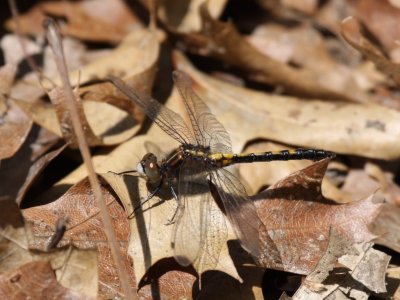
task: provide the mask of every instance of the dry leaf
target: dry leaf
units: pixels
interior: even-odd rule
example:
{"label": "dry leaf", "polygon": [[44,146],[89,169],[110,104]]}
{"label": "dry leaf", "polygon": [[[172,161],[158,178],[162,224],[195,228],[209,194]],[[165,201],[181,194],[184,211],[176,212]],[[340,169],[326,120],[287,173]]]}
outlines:
{"label": "dry leaf", "polygon": [[371,232],[372,232],[378,236],[375,242],[390,248],[396,251],[396,252],[400,252],[400,236],[399,232],[400,224],[400,220],[399,216],[400,212],[400,208],[397,206],[386,202],[378,216],[373,222],[370,227]]}
{"label": "dry leaf", "polygon": [[359,25],[357,21],[353,18],[349,17],[342,22],[341,33],[344,38],[350,45],[356,49],[370,60],[375,64],[376,68],[386,75],[394,80],[398,86],[400,83],[400,65],[392,62],[386,58],[382,52],[376,47],[366,38],[361,34]]}
{"label": "dry leaf", "polygon": [[11,88],[17,70],[15,65],[9,64],[0,68],[0,138],[2,142],[2,147],[0,147],[0,160],[13,156],[21,146],[25,140],[32,126],[32,121],[23,111],[10,100],[8,98],[11,92]]}
{"label": "dry leaf", "polygon": [[43,261],[36,261],[28,263],[13,271],[1,274],[0,275],[0,297],[3,299],[56,299],[94,299],[66,288],[59,283],[49,262]]}
{"label": "dry leaf", "polygon": [[[359,243],[369,241],[376,237],[368,230],[367,225],[372,223],[380,211],[382,205],[374,203],[373,196],[357,202],[340,205],[330,203],[321,195],[321,182],[329,160],[325,159],[291,175],[275,184],[263,192],[252,197],[256,204],[259,215],[267,230],[268,234],[275,244],[280,257],[275,257],[271,254],[265,253],[265,257],[260,261],[262,265],[300,274],[308,274],[314,269],[328,245],[330,228],[334,229],[353,243]],[[274,263],[280,259],[281,265]]]}
{"label": "dry leaf", "polygon": [[318,1],[314,0],[302,0],[298,1],[294,0],[282,0],[281,2],[283,6],[287,9],[294,9],[303,13],[307,14],[311,14],[315,13],[316,10],[318,5]]}
{"label": "dry leaf", "polygon": [[[292,299],[294,300],[307,299],[331,299],[332,295],[337,293],[342,294],[349,294],[353,296],[357,295],[356,299],[368,298],[369,291],[364,289],[365,286],[375,293],[382,293],[386,291],[384,281],[385,277],[385,273],[390,257],[377,250],[371,248],[372,243],[356,244],[352,245],[349,241],[332,229],[327,250],[312,273],[308,275],[302,285],[296,292]],[[338,261],[349,269],[344,272],[339,270],[335,273],[335,267]],[[347,274],[351,275],[357,282],[352,281]]]}
{"label": "dry leaf", "polygon": [[[54,234],[56,221],[61,217],[68,220],[68,226],[63,238],[59,243],[59,246],[67,245],[73,245],[80,249],[90,249],[97,248],[98,253],[99,293],[101,297],[111,297],[117,295],[119,288],[118,277],[111,256],[99,214],[89,183],[85,180],[72,187],[68,192],[56,201],[46,205],[29,208],[24,210],[23,213],[26,220],[32,223],[33,237],[30,247],[37,249],[46,249],[51,237]],[[104,200],[107,203],[112,220],[117,240],[120,242],[120,251],[127,270],[132,270],[131,266],[131,262],[126,253],[127,249],[127,237],[130,235],[125,212],[115,198],[112,192],[103,187],[102,189]],[[129,274],[132,286],[136,284],[132,273]]]}
{"label": "dry leaf", "polygon": [[351,15],[354,15],[354,9],[352,5],[349,5],[348,1],[344,0],[332,0],[324,3],[316,14],[315,17],[315,22],[323,28],[327,29],[331,32],[338,36],[340,35],[340,25],[342,20]]}
{"label": "dry leaf", "polygon": [[283,56],[284,60],[279,60],[285,63],[291,63],[297,66],[319,74],[319,81],[324,83],[324,86],[336,91],[342,91],[348,94],[353,94],[355,98],[362,99],[366,101],[368,97],[365,92],[371,89],[376,83],[377,79],[373,77],[374,73],[359,70],[359,55],[354,53],[347,45],[332,38],[328,39],[320,33],[309,24],[293,28],[266,24],[257,27],[249,37],[249,41],[261,52],[275,59]]}
{"label": "dry leaf", "polygon": [[[48,93],[49,97],[52,102],[57,118],[62,137],[66,142],[68,144],[73,147],[77,147],[78,146],[76,134],[73,125],[72,120],[71,113],[68,106],[67,99],[65,98],[64,89],[61,87],[56,87]],[[101,145],[102,143],[101,139],[94,134],[92,128],[89,124],[85,113],[83,109],[83,105],[82,100],[75,96],[76,101],[76,105],[78,112],[78,117],[87,141],[88,145],[93,146]]]}
{"label": "dry leaf", "polygon": [[[82,67],[79,71],[70,72],[70,81],[74,83],[78,82],[82,84],[94,79],[104,79],[107,75],[111,74],[122,77],[135,75],[151,68],[158,59],[159,53],[159,44],[162,38],[158,32],[152,29],[137,29],[130,32],[120,43],[117,48],[98,59]],[[60,81],[55,81],[58,86]]]}
{"label": "dry leaf", "polygon": [[390,4],[389,1],[385,0],[377,2],[373,0],[358,0],[353,3],[355,10],[355,14],[363,23],[379,42],[389,51],[399,47],[398,42],[397,42],[400,38],[400,33],[397,28],[398,22],[400,15],[400,9]]}
{"label": "dry leaf", "polygon": [[[21,34],[43,34],[42,21],[49,16],[54,16],[67,19],[61,25],[62,33],[78,38],[90,41],[104,42],[118,42],[127,34],[132,26],[141,26],[136,18],[123,1],[107,0],[90,0],[92,1],[69,2],[66,1],[62,2],[54,1],[38,3],[29,11],[19,18]],[[10,30],[15,31],[15,23],[13,19],[9,19],[6,23],[6,27]]]}
{"label": "dry leaf", "polygon": [[[71,82],[78,82],[78,76],[81,83],[94,78],[103,78],[108,74],[124,75],[128,76],[130,81],[136,85],[142,85],[141,89],[146,93],[151,89],[154,79],[159,50],[159,43],[157,35],[154,31],[142,29],[133,32],[113,51],[99,59],[86,65],[78,72],[72,72],[70,76]],[[131,112],[136,110],[126,101],[108,99],[116,97],[115,89],[109,87],[93,86],[83,88],[81,92],[85,100],[81,105],[81,119],[86,119],[84,126],[88,135],[90,145],[107,144],[117,144],[129,138],[138,131],[135,119],[121,109]],[[65,118],[69,114],[64,105],[63,97],[58,88],[53,90],[50,96],[56,104],[54,109],[49,105],[41,103],[32,103],[21,101],[16,101],[19,107],[40,125],[61,136],[63,130],[68,141],[71,140],[72,128]],[[113,107],[107,103],[117,105],[120,109]],[[141,122],[144,117],[136,115]],[[61,131],[58,119],[62,120]],[[106,103],[93,103],[93,101],[102,101]],[[48,82],[42,82],[46,87]]]}
{"label": "dry leaf", "polygon": [[354,246],[360,252],[357,255],[347,252],[339,259],[339,263],[345,266],[351,270],[350,275],[356,280],[361,283],[370,290],[375,293],[382,293],[386,292],[385,275],[391,257],[382,252],[372,248],[373,244],[371,243],[363,243]]}
{"label": "dry leaf", "polygon": [[171,1],[163,1],[159,3],[158,11],[158,15],[162,21],[170,26],[174,27],[178,30],[184,32],[189,32],[196,31],[200,30],[201,26],[201,19],[199,11],[200,6],[204,3],[206,3],[207,7],[210,12],[210,14],[213,18],[217,18],[222,12],[228,0],[208,0],[210,1],[201,0],[179,1],[173,0]]}
{"label": "dry leaf", "polygon": [[59,148],[46,154],[35,162],[31,167],[27,176],[24,183],[19,190],[15,202],[20,206],[25,195],[28,190],[34,181],[48,164],[55,158],[66,148],[67,144],[66,144]]}
{"label": "dry leaf", "polygon": [[[49,253],[33,251],[28,248],[32,235],[30,226],[25,224],[20,212],[15,202],[8,199],[3,199],[0,201],[1,211],[1,239],[2,259],[0,265],[0,272],[7,277],[14,273],[16,281],[11,283],[32,284],[26,277],[26,268],[30,269],[35,262],[44,261],[50,262],[52,269],[56,271],[57,280],[66,287],[76,292],[82,292],[87,295],[96,296],[97,290],[90,289],[97,280],[97,270],[92,268],[96,262],[96,253],[93,251],[84,251],[84,253],[72,248],[65,248]],[[38,289],[26,290],[21,288],[22,292],[34,295],[35,292],[42,292],[43,285],[37,283],[42,282],[40,278],[33,277]],[[10,286],[6,283],[3,276],[1,288],[3,293],[9,293]],[[82,283],[86,283],[86,288],[70,280],[74,277],[76,281],[82,280]],[[34,275],[41,275],[38,273],[31,273],[30,279]],[[49,273],[54,276],[53,270]],[[54,278],[54,284],[58,285]]]}
{"label": "dry leaf", "polygon": [[276,85],[284,88],[288,91],[297,95],[323,99],[358,101],[363,101],[364,99],[356,97],[352,94],[345,91],[331,89],[325,86],[325,82],[320,80],[320,75],[305,69],[299,70],[287,65],[274,60],[258,51],[249,44],[237,31],[232,24],[228,24],[222,23],[212,18],[209,14],[204,4],[201,8],[201,14],[203,23],[203,27],[201,32],[197,34],[191,33],[192,34],[175,33],[187,49],[195,53],[216,58],[231,65],[247,71],[250,78],[264,83]]}

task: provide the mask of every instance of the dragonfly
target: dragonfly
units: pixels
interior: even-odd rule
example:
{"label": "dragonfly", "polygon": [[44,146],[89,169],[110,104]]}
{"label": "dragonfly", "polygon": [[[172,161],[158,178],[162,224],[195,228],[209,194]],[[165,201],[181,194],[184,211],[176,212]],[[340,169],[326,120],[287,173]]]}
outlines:
{"label": "dragonfly", "polygon": [[119,78],[111,75],[107,77],[125,96],[135,103],[166,133],[180,144],[167,158],[160,161],[154,153],[146,153],[138,165],[137,171],[146,177],[148,185],[153,189],[149,197],[153,196],[161,189],[168,186],[178,203],[173,219],[173,234],[171,244],[174,250],[174,257],[180,265],[185,266],[195,262],[216,266],[226,234],[226,225],[221,210],[213,202],[212,190],[216,190],[222,203],[222,208],[242,247],[256,259],[260,257],[261,245],[260,230],[263,225],[258,215],[254,202],[249,198],[243,185],[230,168],[234,164],[245,163],[296,160],[318,160],[336,155],[331,151],[313,149],[303,149],[243,154],[232,154],[232,144],[228,132],[212,113],[207,105],[193,90],[191,77],[181,71],[173,71],[174,82],[184,102],[189,121],[185,122],[182,116],[168,108],[149,96],[140,94]]}

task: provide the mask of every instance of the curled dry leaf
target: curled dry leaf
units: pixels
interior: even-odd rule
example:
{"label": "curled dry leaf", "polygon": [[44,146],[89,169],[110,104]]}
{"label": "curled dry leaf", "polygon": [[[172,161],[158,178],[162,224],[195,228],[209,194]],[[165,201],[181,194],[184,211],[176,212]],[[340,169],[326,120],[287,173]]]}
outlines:
{"label": "curled dry leaf", "polygon": [[201,14],[203,25],[201,32],[186,34],[178,32],[174,32],[177,37],[185,46],[190,51],[202,55],[213,57],[231,65],[245,70],[250,78],[264,83],[277,85],[284,88],[291,93],[302,96],[323,99],[358,101],[362,102],[364,99],[354,97],[353,94],[338,90],[337,91],[325,86],[324,82],[320,80],[320,75],[304,69],[300,70],[279,62],[263,54],[257,50],[243,37],[239,33],[232,24],[219,22],[211,17],[205,5],[201,5]]}
{"label": "curled dry leaf", "polygon": [[24,142],[32,126],[32,121],[25,113],[8,98],[11,92],[11,88],[17,70],[15,65],[9,64],[0,68],[0,137],[2,146],[0,148],[0,160],[13,156],[18,150]]}
{"label": "curled dry leaf", "polygon": [[399,47],[398,42],[397,42],[400,38],[400,34],[397,28],[400,15],[400,9],[392,4],[387,0],[377,2],[373,0],[359,0],[354,2],[353,3],[355,16],[363,22],[363,23],[379,42],[389,51]]}
{"label": "curled dry leaf", "polygon": [[[87,295],[96,296],[98,290],[92,288],[97,286],[97,270],[93,267],[96,263],[96,253],[93,251],[82,251],[71,248],[65,248],[49,253],[30,250],[29,245],[32,235],[30,226],[26,225],[15,202],[8,199],[1,199],[0,204],[1,208],[0,241],[3,259],[0,262],[0,272],[2,275],[0,282],[0,291],[7,294],[12,286],[21,288],[19,292],[24,292],[33,297],[34,292],[41,292],[43,288],[48,285],[37,285],[38,282],[43,282],[39,276],[42,275],[38,272],[32,272],[27,279],[25,270],[30,269],[35,262],[43,261],[42,264],[47,261],[51,263],[51,274],[56,273],[58,281],[65,287],[73,291],[64,290],[69,293],[82,292]],[[24,284],[29,285],[34,283],[38,286],[36,290],[24,289],[19,285]],[[15,274],[15,281],[12,282],[4,280],[11,274]],[[12,290],[5,299],[10,298],[10,295],[15,295],[15,290]],[[54,277],[54,284],[57,284]]]}
{"label": "curled dry leaf", "polygon": [[30,167],[29,172],[26,179],[24,183],[19,190],[17,195],[16,202],[19,206],[20,206],[23,199],[26,193],[34,181],[48,164],[55,158],[66,148],[67,144],[66,144],[59,148],[46,154],[39,159]]}
{"label": "curled dry leaf", "polygon": [[[19,20],[21,33],[34,35],[43,34],[43,29],[42,25],[43,20],[49,16],[55,16],[61,18],[65,18],[66,22],[61,24],[61,29],[62,33],[77,38],[89,41],[104,42],[118,42],[127,34],[132,26],[141,26],[138,20],[131,12],[123,1],[109,0],[90,0],[92,1],[68,2],[62,2],[54,1],[38,3],[28,12],[20,16]],[[9,30],[16,31],[14,19],[9,19],[5,25]]]}
{"label": "curled dry leaf", "polygon": [[377,105],[367,105],[348,103],[329,103],[325,101],[314,100],[312,101],[299,98],[281,96],[268,94],[224,83],[196,70],[180,52],[175,52],[174,56],[176,67],[190,75],[195,82],[194,89],[199,96],[204,99],[212,111],[226,128],[232,139],[234,152],[240,152],[247,141],[258,138],[264,138],[291,145],[332,150],[339,153],[344,153],[383,159],[395,159],[400,157],[400,123],[400,112]]}
{"label": "curled dry leaf", "polygon": [[[382,205],[374,203],[373,196],[357,202],[341,205],[331,204],[321,195],[321,183],[329,160],[325,159],[291,175],[275,184],[263,192],[252,197],[256,204],[259,215],[265,226],[269,235],[278,250],[280,257],[273,257],[268,253],[259,261],[263,266],[276,268],[300,274],[308,274],[313,270],[325,251],[329,241],[329,231],[331,227],[353,243],[357,243],[369,241],[376,237],[366,227],[377,217]],[[282,265],[276,265],[275,261],[281,259]]]}
{"label": "curled dry leaf", "polygon": [[[31,223],[33,234],[32,240],[30,244],[31,248],[42,250],[46,249],[49,242],[55,231],[55,225],[60,217],[68,220],[68,225],[65,233],[63,239],[59,242],[58,246],[73,245],[80,249],[97,249],[98,257],[98,275],[99,294],[101,298],[117,296],[119,290],[118,277],[112,260],[110,251],[95,201],[88,181],[84,180],[74,186],[65,194],[56,201],[46,205],[29,208],[23,211],[25,219]],[[112,218],[114,231],[119,242],[120,252],[127,270],[132,270],[130,258],[126,256],[127,246],[127,239],[129,232],[126,215],[123,209],[116,200],[113,193],[102,186],[102,192]],[[129,274],[132,286],[136,284],[132,273]]]}
{"label": "curled dry leaf", "polygon": [[341,33],[345,40],[353,47],[357,50],[364,55],[375,64],[376,68],[393,80],[398,86],[400,83],[400,65],[392,62],[384,56],[385,55],[364,36],[361,33],[359,24],[354,18],[350,17],[343,20],[341,28]]}

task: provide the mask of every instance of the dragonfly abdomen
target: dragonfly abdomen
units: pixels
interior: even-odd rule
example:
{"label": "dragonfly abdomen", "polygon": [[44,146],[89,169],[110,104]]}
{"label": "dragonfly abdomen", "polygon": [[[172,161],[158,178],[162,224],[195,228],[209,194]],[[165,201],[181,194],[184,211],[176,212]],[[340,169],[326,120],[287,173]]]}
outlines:
{"label": "dragonfly abdomen", "polygon": [[273,151],[258,153],[240,154],[236,154],[232,155],[230,164],[239,163],[265,162],[272,161],[302,160],[304,159],[309,160],[318,160],[329,157],[331,158],[335,157],[335,153],[330,151],[311,149],[297,149],[295,150],[291,150]]}

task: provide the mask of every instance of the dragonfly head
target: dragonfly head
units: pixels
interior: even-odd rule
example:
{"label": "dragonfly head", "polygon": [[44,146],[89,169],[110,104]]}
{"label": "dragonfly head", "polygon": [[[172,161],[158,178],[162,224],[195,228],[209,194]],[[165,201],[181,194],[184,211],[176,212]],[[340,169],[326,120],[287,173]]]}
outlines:
{"label": "dragonfly head", "polygon": [[160,168],[157,161],[157,157],[152,153],[148,153],[143,156],[142,160],[138,163],[137,170],[139,174],[147,179],[150,184],[157,186],[161,181],[161,175]]}

